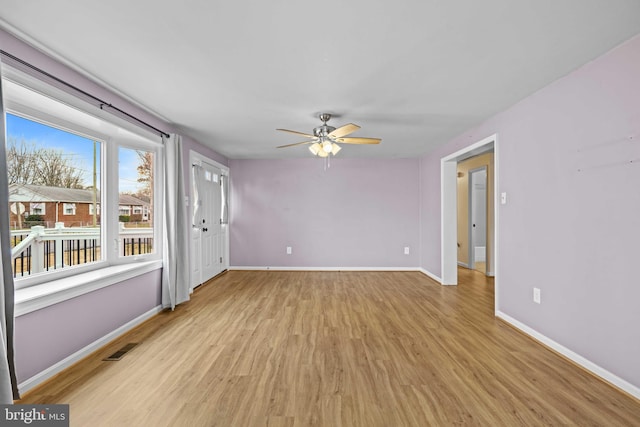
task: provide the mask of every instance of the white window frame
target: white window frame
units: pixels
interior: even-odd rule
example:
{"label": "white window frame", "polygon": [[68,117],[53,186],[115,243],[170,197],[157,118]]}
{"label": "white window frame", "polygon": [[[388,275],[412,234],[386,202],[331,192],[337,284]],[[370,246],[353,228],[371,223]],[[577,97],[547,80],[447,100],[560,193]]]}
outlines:
{"label": "white window frame", "polygon": [[[39,202],[35,203],[30,203],[30,214],[33,215],[45,215],[46,213],[46,203],[44,202]],[[42,212],[37,212],[38,208]]]}
{"label": "white window frame", "polygon": [[[163,161],[163,146],[160,136],[114,116],[66,92],[23,72],[2,64],[2,79],[24,87],[61,103],[61,111],[67,106],[82,112],[79,116],[90,118],[89,122],[98,124],[89,126],[52,114],[37,106],[9,99],[5,91],[5,112],[13,114],[95,140],[100,142],[101,176],[101,199],[98,206],[118,206],[118,175],[109,171],[118,171],[118,147],[136,148],[155,152],[154,189],[156,208],[154,212],[154,253],[123,257],[118,252],[118,210],[113,208],[107,215],[102,215],[101,224],[102,259],[95,262],[60,269],[15,280],[16,315],[21,315],[95,290],[97,286],[102,287],[120,283],[124,279],[162,268],[161,238],[162,210],[161,201],[163,175],[160,166]],[[101,277],[97,283],[96,276]]]}
{"label": "white window frame", "polygon": [[[77,208],[76,203],[63,203],[63,210],[62,215],[69,216],[75,216],[76,214],[76,210]],[[70,210],[72,212],[67,212]]]}

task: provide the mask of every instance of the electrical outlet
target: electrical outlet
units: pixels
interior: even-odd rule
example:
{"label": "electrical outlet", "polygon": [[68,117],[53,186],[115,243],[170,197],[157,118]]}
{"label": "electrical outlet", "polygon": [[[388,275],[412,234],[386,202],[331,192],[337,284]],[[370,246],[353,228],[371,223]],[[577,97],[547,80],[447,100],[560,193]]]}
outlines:
{"label": "electrical outlet", "polygon": [[405,255],[409,255],[410,253],[410,247],[404,247],[404,253]]}
{"label": "electrical outlet", "polygon": [[538,304],[542,303],[541,302],[541,290],[538,288],[533,288],[533,301]]}
{"label": "electrical outlet", "polygon": [[291,246],[287,246],[286,249],[286,254],[291,255],[292,253],[292,248]]}

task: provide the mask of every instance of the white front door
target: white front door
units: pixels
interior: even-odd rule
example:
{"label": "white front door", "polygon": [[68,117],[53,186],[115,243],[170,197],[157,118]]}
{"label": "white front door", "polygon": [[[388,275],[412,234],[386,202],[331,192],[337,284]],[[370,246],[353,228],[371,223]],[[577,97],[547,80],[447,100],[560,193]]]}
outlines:
{"label": "white front door", "polygon": [[191,234],[191,287],[194,288],[221,273],[229,266],[229,228],[226,212],[226,203],[223,203],[222,197],[228,198],[228,181],[229,169],[203,156],[195,151],[191,151],[189,157],[192,165],[191,184],[193,226]]}

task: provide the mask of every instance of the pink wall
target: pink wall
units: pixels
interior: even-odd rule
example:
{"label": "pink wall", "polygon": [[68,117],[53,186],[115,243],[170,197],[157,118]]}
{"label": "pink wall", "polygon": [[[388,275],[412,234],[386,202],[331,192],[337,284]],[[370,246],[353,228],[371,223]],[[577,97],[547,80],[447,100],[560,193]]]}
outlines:
{"label": "pink wall", "polygon": [[161,304],[160,281],[161,269],[63,302],[17,317],[15,323],[15,347],[17,378],[19,383],[23,382],[122,326],[132,320]]}
{"label": "pink wall", "polygon": [[[420,160],[422,195],[422,267],[440,275],[440,159],[445,156],[495,133],[498,135],[499,192],[508,192],[508,204],[499,207],[498,286],[499,310],[630,383],[640,388],[640,307],[640,289],[636,264],[640,233],[640,35],[531,96]],[[532,303],[533,287],[541,288],[542,304]]]}
{"label": "pink wall", "polygon": [[[322,160],[315,158],[280,160],[231,160],[231,213],[230,258],[232,266],[285,267],[417,267],[419,250],[418,160],[414,159],[377,160],[347,159],[338,157],[331,160],[331,167],[325,171]],[[286,255],[286,246],[292,246],[293,255]],[[404,246],[410,246],[410,255],[403,255]]]}
{"label": "pink wall", "polygon": [[[184,169],[186,172],[186,178],[188,181],[191,168],[192,167],[188,164],[189,160],[189,151],[193,150],[223,165],[228,166],[229,161],[226,157],[221,155],[209,148],[204,146],[198,142],[186,136],[183,136]],[[188,188],[187,194],[191,194],[190,193],[191,188]]]}

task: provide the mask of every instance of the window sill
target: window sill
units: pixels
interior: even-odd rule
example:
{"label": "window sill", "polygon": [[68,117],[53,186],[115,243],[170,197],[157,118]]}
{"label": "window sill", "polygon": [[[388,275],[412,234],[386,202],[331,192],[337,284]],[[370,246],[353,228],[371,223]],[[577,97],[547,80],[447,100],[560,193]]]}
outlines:
{"label": "window sill", "polygon": [[15,318],[67,300],[138,276],[158,269],[162,267],[162,261],[149,261],[138,263],[112,266],[88,272],[21,289],[15,290]]}

